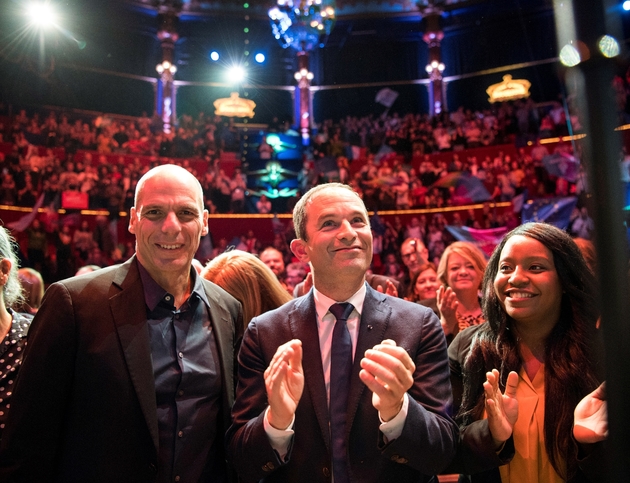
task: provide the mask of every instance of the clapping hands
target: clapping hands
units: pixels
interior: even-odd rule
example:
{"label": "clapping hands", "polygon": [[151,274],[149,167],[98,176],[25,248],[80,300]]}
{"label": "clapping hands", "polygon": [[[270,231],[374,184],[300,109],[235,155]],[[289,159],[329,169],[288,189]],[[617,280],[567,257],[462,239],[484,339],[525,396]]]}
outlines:
{"label": "clapping hands", "polygon": [[302,365],[302,344],[300,340],[294,339],[280,346],[277,350],[264,374],[265,385],[270,409],[267,416],[270,424],[277,429],[286,429],[291,423],[304,388],[304,375]]}
{"label": "clapping hands", "polygon": [[393,282],[389,279],[386,280],[386,285],[385,290],[382,285],[378,285],[376,289],[377,289],[378,292],[394,297],[398,297],[398,292],[395,285],[394,286]]}
{"label": "clapping hands", "polygon": [[518,402],[516,398],[516,390],[518,383],[518,374],[513,371],[509,373],[506,384],[505,393],[501,393],[499,386],[499,374],[498,370],[494,369],[486,374],[487,380],[483,383],[485,398],[485,407],[490,431],[497,449],[512,435],[513,428],[518,416]]}
{"label": "clapping hands", "polygon": [[459,328],[456,314],[459,306],[459,302],[451,287],[440,286],[437,291],[436,301],[438,309],[441,315],[441,322],[445,335],[456,335]]}
{"label": "clapping hands", "polygon": [[607,438],[608,434],[607,411],[605,388],[605,383],[602,383],[598,388],[583,398],[577,406],[574,412],[574,421],[573,434],[576,441],[583,444],[594,443],[601,441]]}
{"label": "clapping hands", "polygon": [[360,378],[373,393],[372,400],[373,405],[379,412],[382,421],[388,421],[394,418],[402,407],[404,395],[413,385],[413,374],[415,370],[415,364],[405,349],[396,345],[394,341],[388,339],[366,351],[365,356],[361,361]]}

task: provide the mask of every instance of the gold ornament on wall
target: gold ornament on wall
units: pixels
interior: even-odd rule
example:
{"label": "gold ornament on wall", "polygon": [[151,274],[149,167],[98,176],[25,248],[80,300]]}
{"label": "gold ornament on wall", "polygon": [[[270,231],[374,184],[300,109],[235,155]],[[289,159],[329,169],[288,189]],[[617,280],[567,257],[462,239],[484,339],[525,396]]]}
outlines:
{"label": "gold ornament on wall", "polygon": [[247,99],[240,98],[238,92],[232,92],[229,98],[221,98],[214,101],[215,113],[217,115],[229,117],[246,117],[253,118],[256,105],[254,101]]}
{"label": "gold ornament on wall", "polygon": [[491,85],[486,91],[489,96],[489,101],[490,103],[507,101],[526,98],[530,96],[529,90],[532,83],[525,79],[513,79],[510,74],[503,76],[503,81],[499,83]]}

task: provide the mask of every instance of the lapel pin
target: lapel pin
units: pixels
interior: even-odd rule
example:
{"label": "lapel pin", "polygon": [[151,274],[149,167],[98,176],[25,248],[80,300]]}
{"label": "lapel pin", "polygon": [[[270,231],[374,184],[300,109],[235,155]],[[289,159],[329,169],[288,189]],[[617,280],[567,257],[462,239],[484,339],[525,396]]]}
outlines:
{"label": "lapel pin", "polygon": [[373,328],[373,326],[372,325],[368,325],[367,328],[368,330],[372,330]]}

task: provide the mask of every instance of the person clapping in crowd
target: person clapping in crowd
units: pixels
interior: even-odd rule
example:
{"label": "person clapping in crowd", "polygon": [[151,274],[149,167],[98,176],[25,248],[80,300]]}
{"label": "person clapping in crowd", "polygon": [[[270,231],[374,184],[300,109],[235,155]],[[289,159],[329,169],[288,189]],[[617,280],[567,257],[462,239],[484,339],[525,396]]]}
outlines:
{"label": "person clapping in crowd", "polygon": [[483,304],[486,323],[463,330],[448,348],[456,406],[462,394],[458,417],[462,428],[460,450],[454,465],[460,472],[472,474],[471,482],[568,482],[607,481],[602,441],[607,437],[607,425],[605,391],[601,382],[602,362],[599,352],[597,322],[596,282],[577,246],[566,233],[550,225],[539,223],[527,223],[511,231],[497,247],[489,261],[483,283]]}
{"label": "person clapping in crowd", "polygon": [[297,238],[291,242],[291,250],[301,262],[311,264],[313,286],[307,294],[252,320],[245,332],[239,356],[237,396],[232,411],[233,422],[227,434],[229,456],[243,481],[294,482],[298,481],[373,482],[428,482],[449,463],[454,453],[458,430],[449,415],[451,397],[445,355],[446,345],[438,319],[431,310],[378,292],[366,284],[366,274],[372,259],[372,237],[367,210],[361,198],[346,185],[332,183],[315,187],[303,196],[294,209],[294,223]]}
{"label": "person clapping in crowd", "polygon": [[447,247],[442,256],[438,268],[438,277],[442,285],[437,293],[437,305],[441,314],[441,322],[448,342],[461,330],[472,325],[480,325],[484,320],[479,299],[479,291],[486,266],[486,260],[482,251],[471,243],[461,241],[453,243]]}

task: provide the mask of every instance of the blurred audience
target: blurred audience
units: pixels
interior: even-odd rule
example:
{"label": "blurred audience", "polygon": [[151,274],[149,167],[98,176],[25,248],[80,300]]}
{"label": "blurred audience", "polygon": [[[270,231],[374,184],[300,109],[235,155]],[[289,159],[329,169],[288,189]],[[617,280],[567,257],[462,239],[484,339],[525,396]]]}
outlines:
{"label": "blurred audience", "polygon": [[293,295],[295,286],[302,282],[306,277],[310,270],[310,267],[301,262],[293,262],[289,264],[285,268],[286,275],[284,279],[284,283],[289,294]]}
{"label": "blurred audience", "polygon": [[101,267],[97,265],[91,265],[87,264],[89,265],[85,265],[78,269],[75,275],[76,276],[78,276],[93,272],[94,271],[98,270],[103,267]]}
{"label": "blurred audience", "polygon": [[[314,138],[313,161],[305,160],[306,172],[297,180],[303,190],[319,182],[335,180],[350,184],[363,194],[369,209],[397,209],[453,206],[470,200],[453,189],[433,188],[433,183],[446,174],[456,171],[470,173],[486,185],[492,200],[508,200],[529,185],[545,187],[542,193],[530,191],[531,196],[551,196],[561,192],[575,190],[575,184],[547,174],[542,165],[545,146],[535,145],[531,150],[532,156],[522,147],[515,158],[502,154],[487,164],[466,151],[479,145],[508,144],[523,146],[538,139],[538,126],[518,119],[544,119],[543,134],[556,135],[565,128],[564,111],[558,116],[547,115],[555,110],[549,104],[536,106],[530,101],[517,101],[478,112],[463,109],[431,117],[419,114],[400,116],[396,113],[380,118],[347,116],[339,121],[325,120],[318,127],[318,134]],[[208,203],[222,213],[239,213],[247,210],[268,213],[272,210],[271,201],[263,194],[257,201],[248,203],[246,173],[228,173],[222,163],[222,153],[239,150],[234,124],[219,117],[182,115],[178,128],[171,134],[160,133],[146,116],[138,119],[107,117],[69,119],[67,114],[41,110],[30,115],[22,110],[5,124],[5,138],[16,146],[15,160],[10,163],[0,185],[0,203],[32,206],[40,193],[45,193],[45,203],[60,206],[62,193],[69,190],[87,194],[90,207],[108,209],[115,218],[119,210],[131,205],[127,197],[134,180],[157,163],[176,162],[197,174],[190,161],[201,162],[207,169],[204,191]],[[318,172],[314,165],[322,157],[334,157],[335,169],[325,173]],[[36,174],[29,179],[14,169],[18,166],[26,173]],[[389,150],[384,156],[379,152],[384,146]]]}
{"label": "blurred audience", "polygon": [[266,247],[260,254],[260,259],[265,265],[269,267],[276,277],[283,286],[285,283],[285,267],[284,256],[282,252],[277,249],[273,247]]}
{"label": "blurred audience", "polygon": [[429,253],[423,241],[418,238],[407,238],[402,244],[400,250],[400,257],[405,267],[404,275],[401,281],[403,291],[407,290],[411,285],[411,279],[417,274],[420,267],[428,262]]}

